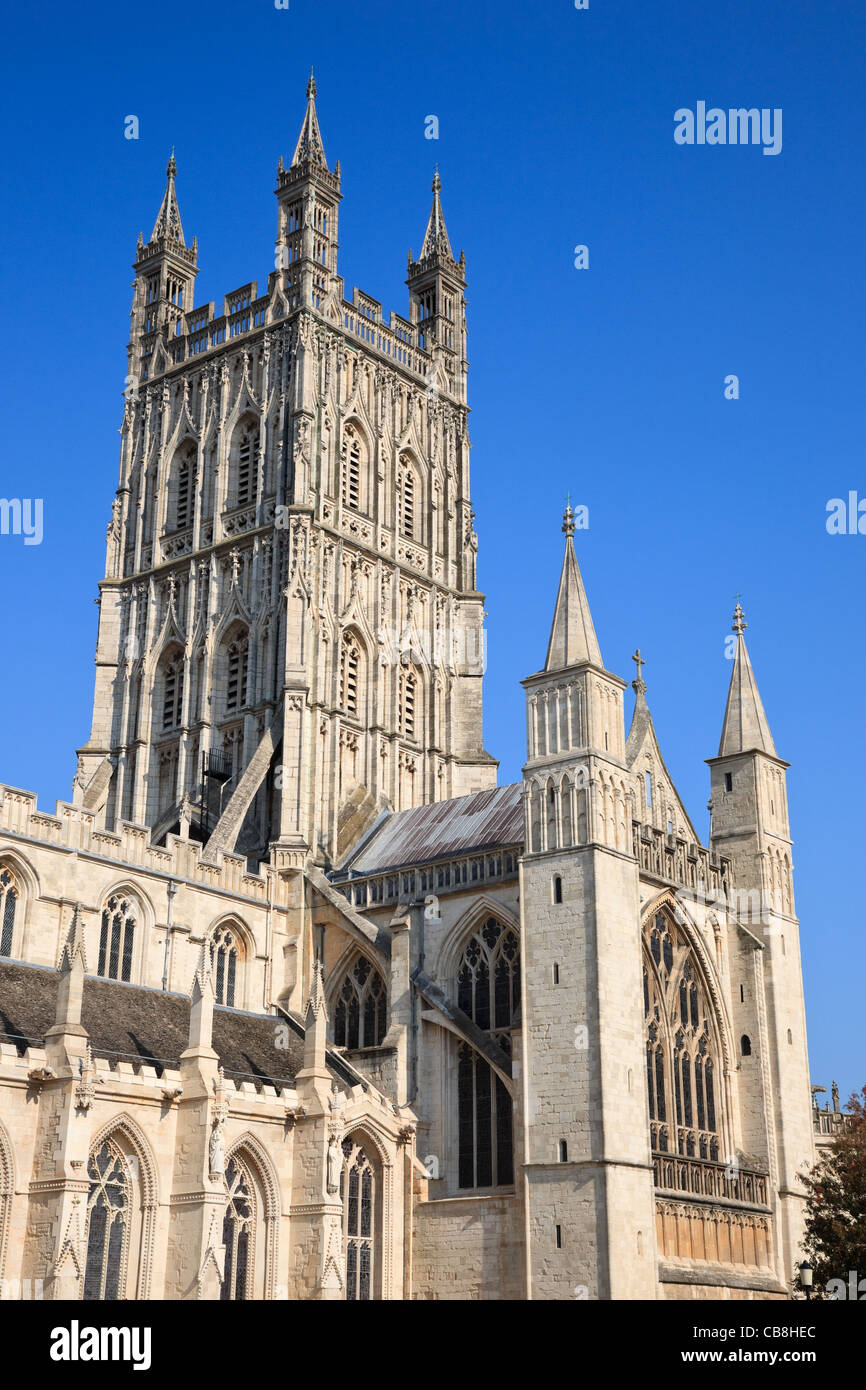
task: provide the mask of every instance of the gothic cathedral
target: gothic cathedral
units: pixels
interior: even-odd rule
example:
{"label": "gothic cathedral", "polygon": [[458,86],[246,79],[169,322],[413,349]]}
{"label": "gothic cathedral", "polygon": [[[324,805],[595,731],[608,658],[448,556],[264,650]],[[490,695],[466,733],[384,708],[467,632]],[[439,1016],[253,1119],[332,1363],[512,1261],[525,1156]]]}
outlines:
{"label": "gothic cathedral", "polygon": [[92,731],[79,753],[72,798],[47,815],[28,791],[0,787],[0,1281],[40,1297],[84,1299],[784,1299],[798,1259],[804,1199],[801,1177],[815,1155],[785,779],[747,652],[742,609],[718,755],[711,759],[710,844],[702,845],[661,757],[637,653],[633,716],[625,733],[624,680],[605,666],[574,548],[574,515],[566,509],[562,572],[543,666],[526,679],[527,751],[522,782],[501,787],[482,741],[483,608],[469,480],[465,256],[453,256],[437,176],[419,257],[409,256],[406,318],[356,289],[348,300],[337,268],[341,169],[325,158],[312,77],[294,158],[277,166],[277,251],[264,293],[251,281],[215,304],[194,305],[198,250],[182,231],[173,154],[154,232],[137,246],[119,473],[100,594]]}

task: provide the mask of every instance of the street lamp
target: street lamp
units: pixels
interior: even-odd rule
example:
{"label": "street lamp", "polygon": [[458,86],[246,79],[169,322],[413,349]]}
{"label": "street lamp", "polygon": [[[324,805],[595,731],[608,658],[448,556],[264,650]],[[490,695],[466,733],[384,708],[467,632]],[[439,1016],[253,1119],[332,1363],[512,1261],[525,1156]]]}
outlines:
{"label": "street lamp", "polygon": [[804,1292],[807,1301],[811,1300],[813,1284],[813,1267],[805,1260],[799,1267],[799,1275],[800,1285]]}

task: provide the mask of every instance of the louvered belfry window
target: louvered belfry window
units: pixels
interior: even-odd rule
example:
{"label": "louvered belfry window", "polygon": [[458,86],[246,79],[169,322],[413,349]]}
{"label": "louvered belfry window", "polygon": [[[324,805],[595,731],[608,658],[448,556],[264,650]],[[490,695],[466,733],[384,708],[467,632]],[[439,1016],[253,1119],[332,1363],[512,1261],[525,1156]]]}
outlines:
{"label": "louvered belfry window", "polygon": [[358,435],[352,426],[347,426],[344,433],[342,479],[341,494],[343,505],[359,511],[361,496],[361,450]]}
{"label": "louvered belfry window", "polygon": [[241,710],[247,703],[248,644],[246,634],[235,639],[228,648],[228,663],[226,707],[228,711]]}
{"label": "louvered belfry window", "polygon": [[414,672],[407,671],[402,674],[400,685],[400,701],[398,713],[400,731],[405,737],[413,741],[416,737],[416,702],[417,684]]}
{"label": "louvered belfry window", "polygon": [[249,430],[242,437],[238,452],[237,491],[236,501],[239,506],[246,505],[253,500],[255,490],[254,485],[259,436],[257,431]]}
{"label": "louvered belfry window", "polygon": [[357,640],[353,633],[346,633],[343,637],[341,648],[340,675],[340,695],[342,712],[352,718],[357,718],[359,713],[360,650]]}
{"label": "louvered belfry window", "polygon": [[[513,1182],[512,1100],[500,1077],[468,1042],[458,1045],[458,1186],[467,1189],[507,1185]],[[520,1002],[519,941],[515,931],[489,917],[482,928],[471,937],[463,952],[457,979],[457,1006],[491,1037],[506,1054],[511,1054],[511,1026]]]}
{"label": "louvered belfry window", "polygon": [[162,721],[162,730],[166,731],[177,727],[182,723],[184,683],[184,668],[182,655],[178,655],[175,659],[165,664],[164,675]]}
{"label": "louvered belfry window", "polygon": [[177,530],[181,530],[192,524],[194,496],[196,477],[196,456],[194,450],[189,450],[181,460],[179,465],[175,521]]}

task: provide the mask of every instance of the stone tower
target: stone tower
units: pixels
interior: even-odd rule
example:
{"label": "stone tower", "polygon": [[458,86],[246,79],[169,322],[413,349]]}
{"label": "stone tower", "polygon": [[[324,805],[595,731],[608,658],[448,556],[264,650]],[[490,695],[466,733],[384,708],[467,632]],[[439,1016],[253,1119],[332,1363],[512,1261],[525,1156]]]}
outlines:
{"label": "stone tower", "polygon": [[[760,696],[745,641],[746,620],[738,602],[733,619],[736,648],[718,756],[710,760],[712,797],[711,848],[730,859],[736,915],[763,945],[763,951],[742,950],[734,964],[733,990],[742,1000],[738,1015],[744,1020],[740,1064],[745,1102],[762,1092],[770,1101],[763,1119],[763,1133],[751,1133],[752,1142],[767,1152],[776,1203],[775,1222],[781,1268],[791,1277],[803,1228],[804,1198],[800,1169],[813,1153],[813,1133],[798,920],[795,911],[786,779],[787,764],[778,756]],[[743,1106],[747,1135],[749,1105]]]}
{"label": "stone tower", "polygon": [[93,729],[80,753],[73,796],[108,830],[125,820],[147,825],[156,844],[174,831],[207,842],[206,858],[224,849],[262,860],[271,844],[334,864],[384,807],[401,809],[494,786],[496,765],[482,747],[483,595],[476,590],[476,537],[470,500],[466,390],[465,259],[454,260],[442,212],[439,174],[420,258],[409,265],[410,317],[384,319],[380,302],[357,290],[347,301],[337,269],[340,167],[328,167],[310,77],[304,119],[290,167],[278,166],[276,263],[262,295],[253,281],[226,295],[219,316],[213,303],[193,307],[198,245],[186,246],[175,189],[176,163],[171,155],[166,192],[149,242],[138,239],[119,479],[108,532],[105,580],[101,581]]}
{"label": "stone tower", "polygon": [[545,668],[526,680],[528,757],[524,770],[526,837],[521,886],[523,950],[523,1080],[529,1296],[535,1298],[642,1298],[655,1296],[653,1172],[650,1161],[641,1000],[638,869],[632,850],[623,711],[624,681],[605,670],[573,546],[574,516],[568,507],[563,526],[567,541]]}

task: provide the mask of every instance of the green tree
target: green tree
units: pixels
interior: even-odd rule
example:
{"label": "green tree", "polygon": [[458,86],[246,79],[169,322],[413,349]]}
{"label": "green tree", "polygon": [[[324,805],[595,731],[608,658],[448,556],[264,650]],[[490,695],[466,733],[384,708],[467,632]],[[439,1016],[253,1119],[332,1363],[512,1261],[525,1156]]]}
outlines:
{"label": "green tree", "polygon": [[849,1120],[804,1181],[807,1192],[806,1231],[803,1246],[809,1263],[813,1266],[815,1291],[820,1297],[831,1279],[841,1279],[847,1287],[850,1272],[855,1271],[858,1280],[866,1280],[866,1085],[859,1094],[855,1092],[848,1103]]}

